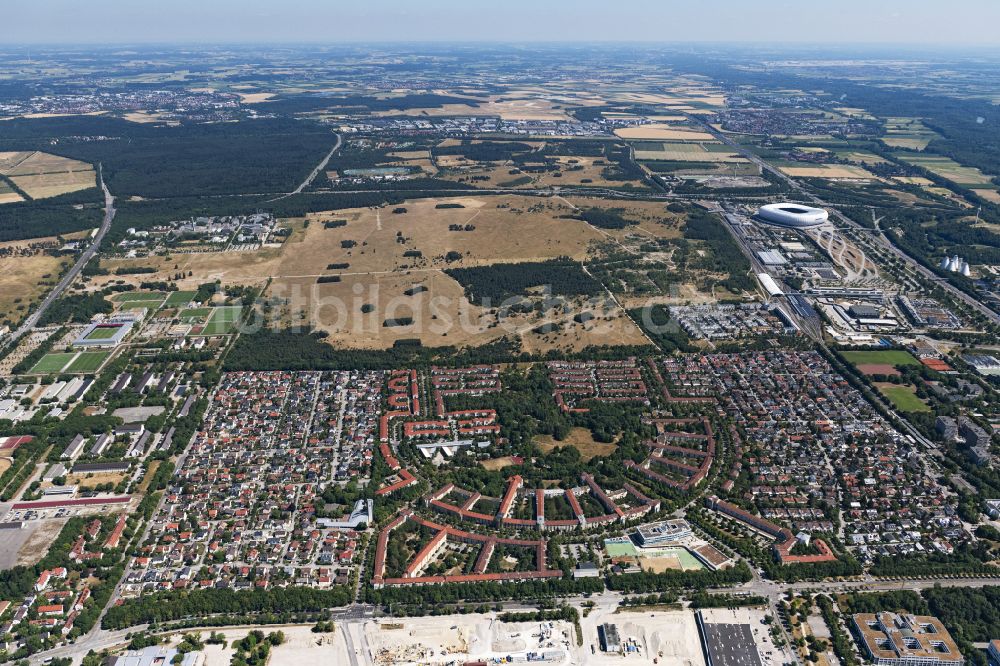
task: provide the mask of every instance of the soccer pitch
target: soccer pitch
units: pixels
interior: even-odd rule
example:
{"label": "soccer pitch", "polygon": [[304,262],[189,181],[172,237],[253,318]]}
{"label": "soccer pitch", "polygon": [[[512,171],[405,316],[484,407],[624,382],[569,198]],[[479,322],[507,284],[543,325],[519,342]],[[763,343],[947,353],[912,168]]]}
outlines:
{"label": "soccer pitch", "polygon": [[121,330],[121,326],[99,326],[91,331],[87,336],[85,340],[107,340],[113,338]]}
{"label": "soccer pitch", "polygon": [[176,291],[174,292],[170,292],[164,304],[165,307],[175,307],[187,305],[195,295],[198,292],[192,291]]}
{"label": "soccer pitch", "polygon": [[44,355],[29,371],[29,374],[53,374],[61,372],[70,362],[76,355],[76,353],[57,352]]}
{"label": "soccer pitch", "polygon": [[100,351],[98,352],[81,352],[64,371],[71,373],[94,373],[110,355],[112,352]]}
{"label": "soccer pitch", "polygon": [[242,312],[242,306],[224,306],[215,308],[209,317],[202,332],[203,335],[224,335],[232,332],[239,320]]}

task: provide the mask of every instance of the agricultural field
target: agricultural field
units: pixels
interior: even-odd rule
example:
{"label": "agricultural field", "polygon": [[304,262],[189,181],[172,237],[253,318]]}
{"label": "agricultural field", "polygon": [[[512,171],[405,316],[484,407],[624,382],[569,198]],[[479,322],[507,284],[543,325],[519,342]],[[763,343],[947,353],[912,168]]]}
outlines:
{"label": "agricultural field", "polygon": [[636,160],[654,161],[729,162],[742,162],[747,161],[735,153],[733,149],[723,144],[715,142],[670,142],[642,141],[632,143]]}
{"label": "agricultural field", "polygon": [[713,141],[714,137],[709,133],[662,123],[652,123],[631,127],[615,129],[616,136],[624,139],[647,140],[661,140],[674,142],[681,141],[698,142]]}
{"label": "agricultural field", "polygon": [[977,168],[964,166],[947,157],[924,155],[913,155],[906,153],[897,153],[896,157],[903,161],[918,167],[924,168],[941,177],[962,186],[973,188],[985,186],[985,189],[996,189],[992,184],[992,177],[983,173]]}
{"label": "agricultural field", "polygon": [[887,147],[920,151],[924,150],[933,139],[940,138],[938,134],[928,128],[917,118],[894,117],[886,119],[884,124],[887,134],[880,139]]}
{"label": "agricultural field", "polygon": [[42,199],[91,188],[96,186],[96,174],[92,165],[88,163],[38,151],[27,151],[23,152],[0,152],[0,175],[6,176],[14,185],[33,199]]}
{"label": "agricultural field", "polygon": [[837,164],[809,164],[811,165],[795,166],[786,165],[778,166],[781,172],[791,177],[806,178],[851,179],[871,179],[875,178],[874,174],[860,166]]}
{"label": "agricultural field", "polygon": [[22,201],[24,200],[5,180],[0,180],[0,204],[11,203]]}

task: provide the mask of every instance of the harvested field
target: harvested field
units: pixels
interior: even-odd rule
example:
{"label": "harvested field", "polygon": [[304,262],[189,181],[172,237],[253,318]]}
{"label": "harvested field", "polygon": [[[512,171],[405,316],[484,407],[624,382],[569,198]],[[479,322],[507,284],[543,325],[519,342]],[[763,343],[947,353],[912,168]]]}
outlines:
{"label": "harvested field", "polygon": [[550,435],[537,436],[534,441],[546,454],[559,447],[571,446],[579,451],[584,462],[598,456],[608,456],[618,448],[616,443],[603,443],[595,441],[589,429],[580,427],[575,427],[570,430],[568,437],[564,440],[556,440]]}
{"label": "harvested field", "polygon": [[977,195],[988,201],[992,203],[1000,204],[1000,191],[995,190],[991,189],[977,189],[975,192]]}
{"label": "harvested field", "polygon": [[28,153],[0,153],[0,173],[8,177],[20,189],[34,199],[51,197],[96,186],[96,175],[92,165],[84,162],[42,152]]}
{"label": "harvested field", "polygon": [[693,130],[682,129],[672,125],[657,123],[616,129],[615,134],[621,138],[628,139],[644,139],[678,141],[713,141],[714,137],[710,133]]}
{"label": "harvested field", "polygon": [[43,199],[90,188],[96,187],[96,175],[93,169],[79,171],[71,171],[59,173],[50,173],[27,176],[11,177],[11,181],[19,188],[34,199]]}
{"label": "harvested field", "polygon": [[784,166],[779,168],[783,173],[791,177],[812,178],[849,179],[870,179],[875,178],[874,174],[859,166],[836,164],[838,165],[816,165],[797,167]]}

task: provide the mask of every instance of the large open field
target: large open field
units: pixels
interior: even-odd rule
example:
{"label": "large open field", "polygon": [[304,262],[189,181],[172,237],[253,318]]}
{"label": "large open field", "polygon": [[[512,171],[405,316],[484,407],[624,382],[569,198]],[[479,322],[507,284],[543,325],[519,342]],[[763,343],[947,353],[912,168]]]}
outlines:
{"label": "large open field", "polygon": [[927,127],[917,118],[896,117],[885,120],[886,135],[880,139],[886,146],[911,150],[924,150],[932,140],[940,137],[937,133]]}
{"label": "large open field", "polygon": [[242,307],[238,306],[223,306],[214,308],[208,318],[202,331],[203,335],[225,335],[233,332],[240,318],[242,311]]}
{"label": "large open field", "polygon": [[535,443],[545,452],[550,452],[556,448],[569,446],[575,448],[580,452],[582,460],[586,462],[597,456],[608,456],[617,449],[617,445],[613,443],[604,443],[595,441],[589,429],[580,427],[575,427],[570,430],[567,438],[563,440],[556,440],[550,435],[536,436]]}
{"label": "large open field", "polygon": [[635,150],[635,156],[636,160],[712,162],[737,162],[746,160],[739,156],[729,147],[717,142],[696,142],[641,141],[632,143]]}
{"label": "large open field", "polygon": [[[0,256],[0,320],[18,321],[26,312],[29,305],[36,300],[41,298],[51,285],[55,283],[61,271],[62,264],[69,260],[43,253],[39,253],[26,256]],[[12,248],[49,239],[37,239],[33,241],[20,241],[0,244],[1,248]]]}
{"label": "large open field", "polygon": [[[179,283],[185,290],[218,278],[224,284],[270,284],[265,297],[272,299],[271,318],[287,325],[311,324],[329,333],[330,343],[357,348],[383,348],[403,339],[417,338],[430,345],[482,344],[504,336],[521,334],[526,350],[539,351],[554,349],[576,350],[591,344],[646,344],[646,338],[614,305],[608,310],[603,303],[592,304],[597,318],[585,324],[574,320],[584,304],[576,300],[568,309],[514,314],[499,322],[495,314],[467,302],[460,284],[444,273],[444,269],[553,260],[562,256],[582,263],[605,255],[610,244],[637,247],[650,238],[677,237],[675,214],[667,213],[663,202],[611,202],[583,197],[471,196],[407,201],[403,205],[321,212],[284,222],[293,232],[281,247],[248,252],[198,253],[136,259],[109,259],[101,263],[111,270],[124,266],[155,266],[158,274],[143,274],[135,280],[172,279],[178,272],[186,276]],[[571,217],[590,207],[617,208],[639,224],[623,229],[603,230]],[[384,320],[414,318],[414,325],[384,326]],[[559,323],[558,331],[535,332],[541,324],[551,321]],[[340,226],[325,227],[331,221],[344,221]],[[219,321],[217,325],[228,331],[229,324]],[[134,279],[126,274],[112,279]]]}
{"label": "large open field", "polygon": [[780,170],[787,175],[792,177],[842,179],[870,179],[876,176],[860,166],[837,164],[814,164],[806,166],[781,166]]}
{"label": "large open field", "polygon": [[60,352],[56,353],[49,353],[42,357],[28,372],[32,374],[53,374],[61,372],[76,356],[76,353],[70,352]]}
{"label": "large open field", "polygon": [[960,185],[969,187],[988,186],[992,184],[992,176],[983,173],[977,168],[962,165],[950,158],[930,155],[913,155],[899,152],[896,156],[903,161],[928,170],[940,177]]}
{"label": "large open field", "polygon": [[616,129],[615,134],[621,138],[627,139],[650,140],[683,141],[713,141],[714,137],[706,132],[681,128],[672,125],[657,123]]}
{"label": "large open field", "polygon": [[881,393],[890,400],[897,409],[903,412],[929,412],[930,408],[923,400],[916,396],[914,388],[908,385],[900,385],[889,383],[876,383],[876,386]]}
{"label": "large open field", "polygon": [[842,356],[849,362],[855,366],[871,364],[883,364],[892,366],[903,365],[919,365],[919,362],[910,353],[900,350],[881,350],[877,351],[850,351],[842,352]]}
{"label": "large open field", "polygon": [[25,151],[27,152],[0,153],[0,173],[8,177],[20,189],[34,199],[41,199],[90,188],[96,186],[96,174],[91,164],[47,153]]}
{"label": "large open field", "polygon": [[95,351],[93,352],[81,352],[71,364],[66,368],[66,372],[75,373],[94,373],[112,353],[109,351]]}

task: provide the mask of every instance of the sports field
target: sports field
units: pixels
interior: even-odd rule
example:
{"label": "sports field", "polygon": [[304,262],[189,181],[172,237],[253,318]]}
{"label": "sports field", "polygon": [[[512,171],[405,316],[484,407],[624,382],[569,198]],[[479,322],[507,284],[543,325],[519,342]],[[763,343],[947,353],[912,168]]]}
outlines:
{"label": "sports field", "polygon": [[64,371],[74,373],[94,373],[112,353],[109,351],[95,351],[93,352],[81,352]]}
{"label": "sports field", "polygon": [[186,323],[203,323],[212,313],[212,308],[202,307],[204,308],[191,308],[180,311],[179,318]]}
{"label": "sports field", "polygon": [[158,292],[125,292],[111,297],[113,302],[120,303],[125,307],[133,307],[156,308],[160,306],[164,300],[165,294]]}
{"label": "sports field", "polygon": [[76,355],[76,353],[70,353],[60,352],[58,353],[49,353],[42,357],[29,371],[30,374],[52,374],[61,372],[66,366]]}
{"label": "sports field", "polygon": [[173,291],[168,295],[164,304],[167,307],[174,307],[187,305],[195,295],[196,291]]}
{"label": "sports field", "polygon": [[242,310],[241,306],[224,306],[215,308],[209,317],[203,331],[204,335],[223,335],[231,333],[239,321]]}
{"label": "sports field", "polygon": [[106,326],[100,326],[95,328],[86,336],[86,340],[107,340],[113,338],[121,330],[121,326],[113,326],[110,325]]}
{"label": "sports field", "polygon": [[869,364],[885,364],[893,366],[904,365],[919,365],[919,362],[910,353],[900,350],[881,350],[879,351],[852,351],[842,352],[843,357],[854,366]]}
{"label": "sports field", "polygon": [[605,540],[604,544],[606,552],[610,558],[625,557],[633,557],[637,556],[637,551],[633,543],[629,541],[620,542],[616,541]]}
{"label": "sports field", "polygon": [[915,394],[915,390],[912,386],[891,384],[889,383],[877,383],[876,386],[881,393],[890,400],[895,407],[903,412],[926,412],[930,411],[930,407]]}

